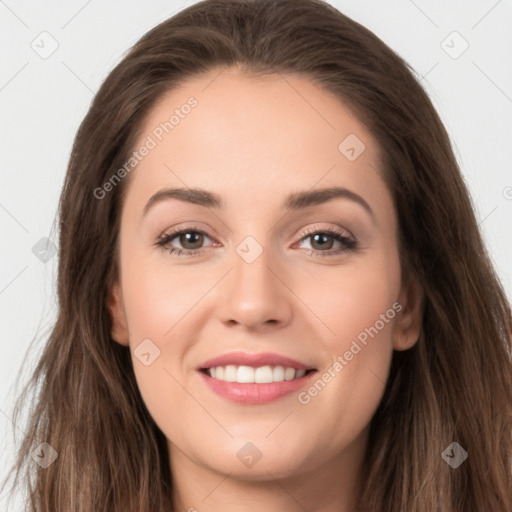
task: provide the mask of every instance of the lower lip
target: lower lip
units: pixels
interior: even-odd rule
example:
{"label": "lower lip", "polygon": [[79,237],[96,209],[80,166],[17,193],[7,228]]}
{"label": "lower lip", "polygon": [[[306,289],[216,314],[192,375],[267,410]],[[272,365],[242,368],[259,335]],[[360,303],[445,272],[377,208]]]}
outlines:
{"label": "lower lip", "polygon": [[234,402],[255,405],[268,403],[300,390],[316,371],[313,371],[302,377],[294,380],[269,383],[241,383],[224,381],[212,378],[200,370],[199,372],[209,389],[219,396]]}

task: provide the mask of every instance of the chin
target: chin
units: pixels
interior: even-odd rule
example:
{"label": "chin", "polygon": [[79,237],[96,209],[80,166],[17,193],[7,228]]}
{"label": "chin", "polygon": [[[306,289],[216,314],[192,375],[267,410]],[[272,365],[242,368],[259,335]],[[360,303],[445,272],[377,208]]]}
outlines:
{"label": "chin", "polygon": [[229,474],[231,478],[256,481],[266,481],[270,478],[286,478],[306,472],[305,465],[306,455],[298,456],[297,452],[293,450],[289,453],[283,453],[282,447],[275,446],[272,442],[258,448],[252,443],[238,443],[235,450],[227,449],[215,454],[208,450],[207,459],[203,461],[205,465],[211,465],[212,469],[225,475]]}

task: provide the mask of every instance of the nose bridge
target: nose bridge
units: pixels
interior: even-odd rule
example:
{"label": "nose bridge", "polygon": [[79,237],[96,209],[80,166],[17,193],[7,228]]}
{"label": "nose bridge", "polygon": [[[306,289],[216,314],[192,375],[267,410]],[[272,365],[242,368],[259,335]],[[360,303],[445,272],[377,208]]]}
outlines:
{"label": "nose bridge", "polygon": [[233,254],[232,265],[233,269],[225,290],[223,303],[221,309],[224,321],[236,322],[251,327],[270,322],[283,324],[287,322],[291,314],[290,295],[286,288],[276,274],[282,272],[274,257],[270,243],[261,244],[254,236],[248,236],[236,246]]}

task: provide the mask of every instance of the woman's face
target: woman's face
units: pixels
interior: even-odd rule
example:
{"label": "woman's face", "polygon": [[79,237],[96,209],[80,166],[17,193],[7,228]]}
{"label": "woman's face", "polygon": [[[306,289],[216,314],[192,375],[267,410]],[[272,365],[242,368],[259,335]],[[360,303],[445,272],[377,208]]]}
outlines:
{"label": "woman's face", "polygon": [[[113,287],[109,306],[114,318],[113,339],[130,347],[137,382],[146,407],[168,440],[171,462],[255,480],[291,476],[327,467],[344,471],[348,463],[356,467],[365,451],[369,425],[384,392],[393,349],[402,350],[413,345],[419,334],[418,294],[403,282],[399,262],[396,211],[380,170],[377,145],[367,129],[342,103],[307,80],[290,75],[251,79],[233,69],[191,80],[165,96],[150,113],[136,148],[138,154],[123,207],[120,231],[120,283]],[[225,355],[224,361],[208,362]]]}

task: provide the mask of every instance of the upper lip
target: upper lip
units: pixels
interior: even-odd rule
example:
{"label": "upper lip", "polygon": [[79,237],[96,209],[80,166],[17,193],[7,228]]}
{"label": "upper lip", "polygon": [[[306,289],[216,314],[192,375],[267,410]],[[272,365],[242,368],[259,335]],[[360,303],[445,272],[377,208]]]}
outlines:
{"label": "upper lip", "polygon": [[266,366],[280,366],[293,368],[297,370],[304,369],[313,369],[312,367],[288,357],[273,353],[261,353],[253,354],[241,352],[230,352],[208,360],[202,363],[197,369],[203,369],[221,366],[233,365],[238,366],[247,366],[255,368]]}

